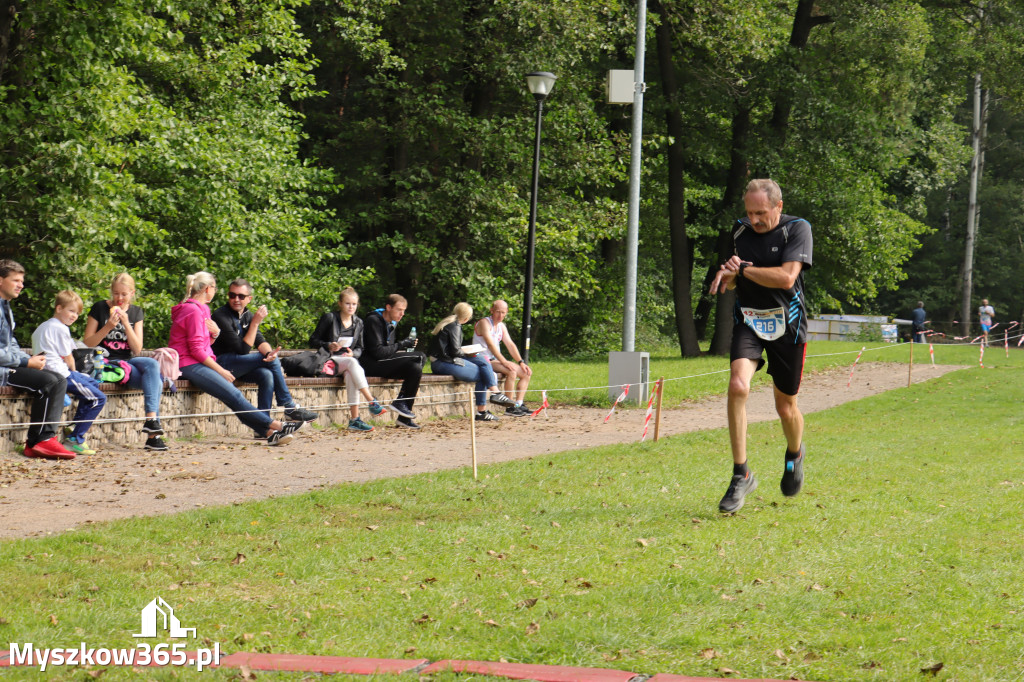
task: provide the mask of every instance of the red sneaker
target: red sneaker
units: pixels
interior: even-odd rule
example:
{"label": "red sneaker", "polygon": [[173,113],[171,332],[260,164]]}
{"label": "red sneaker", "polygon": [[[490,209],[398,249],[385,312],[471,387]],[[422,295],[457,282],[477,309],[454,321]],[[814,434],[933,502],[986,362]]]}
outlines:
{"label": "red sneaker", "polygon": [[39,457],[53,459],[74,459],[76,455],[62,446],[56,438],[53,437],[25,449],[25,455],[29,457]]}

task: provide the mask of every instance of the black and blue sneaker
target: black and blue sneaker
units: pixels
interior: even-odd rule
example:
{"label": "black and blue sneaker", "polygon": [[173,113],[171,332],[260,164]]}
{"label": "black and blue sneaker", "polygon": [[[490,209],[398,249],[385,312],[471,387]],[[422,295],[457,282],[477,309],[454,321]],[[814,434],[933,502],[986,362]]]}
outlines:
{"label": "black and blue sneaker", "polygon": [[785,469],[780,484],[781,492],[786,496],[794,496],[799,493],[802,487],[803,479],[803,466],[805,455],[805,447],[802,442],[798,452],[795,456],[787,450],[785,456]]}

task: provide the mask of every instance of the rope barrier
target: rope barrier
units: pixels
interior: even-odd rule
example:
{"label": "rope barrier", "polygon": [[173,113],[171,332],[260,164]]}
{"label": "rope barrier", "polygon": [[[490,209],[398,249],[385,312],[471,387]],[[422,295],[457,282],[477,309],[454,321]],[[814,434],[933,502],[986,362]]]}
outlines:
{"label": "rope barrier", "polygon": [[[234,411],[230,410],[202,413],[160,415],[159,419],[170,421],[181,419],[230,416],[265,411],[257,409]],[[855,350],[807,355],[806,358],[822,358],[857,354],[859,359],[863,353],[901,348],[908,344],[891,344]],[[453,405],[462,403],[464,392],[447,392],[430,396],[425,399],[427,405]],[[596,386],[535,389],[527,389],[527,393],[552,393],[574,391],[606,390],[613,388],[624,388],[621,384]],[[732,370],[728,368],[677,377],[661,379],[662,385],[669,382],[682,381],[728,373]],[[366,404],[364,400],[357,403],[344,402],[304,406],[313,410],[339,409]],[[98,418],[91,423],[95,424],[113,424],[145,421],[145,416],[122,418]],[[0,424],[0,431],[5,431],[45,424],[49,422],[29,422]],[[1017,335],[1009,336],[1004,332],[1004,344],[1007,348],[1009,340],[1019,339],[1018,346],[1024,341],[1024,330]],[[940,345],[944,347],[979,345],[983,358],[984,346],[973,341],[966,343],[945,343]],[[57,426],[68,426],[79,422],[72,420],[64,420],[52,423]],[[657,385],[658,380],[637,382],[646,386],[649,390]],[[281,413],[290,408],[275,407],[269,410],[272,414]],[[389,402],[379,401],[383,405],[390,405],[393,401]],[[930,353],[934,365],[934,349]],[[926,336],[934,336],[942,333],[933,333]],[[450,400],[437,400],[441,398],[453,398]]]}

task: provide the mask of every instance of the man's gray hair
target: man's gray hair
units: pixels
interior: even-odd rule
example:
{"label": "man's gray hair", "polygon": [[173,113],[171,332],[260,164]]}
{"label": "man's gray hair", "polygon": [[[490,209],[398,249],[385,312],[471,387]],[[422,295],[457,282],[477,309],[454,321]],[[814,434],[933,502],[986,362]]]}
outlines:
{"label": "man's gray hair", "polygon": [[782,193],[778,184],[773,179],[753,179],[748,184],[745,190],[744,195],[748,194],[752,192],[760,192],[765,194],[769,202],[773,207],[782,201]]}
{"label": "man's gray hair", "polygon": [[230,282],[229,287],[245,287],[247,291],[248,295],[252,295],[253,291],[253,287],[249,281],[243,278],[237,278]]}

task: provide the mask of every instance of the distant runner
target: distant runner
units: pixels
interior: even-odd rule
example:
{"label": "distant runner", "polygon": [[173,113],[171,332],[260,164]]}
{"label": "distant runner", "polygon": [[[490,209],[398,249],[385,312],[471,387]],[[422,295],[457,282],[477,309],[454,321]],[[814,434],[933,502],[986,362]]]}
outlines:
{"label": "distant runner", "polygon": [[993,317],[995,314],[994,308],[989,303],[988,299],[983,299],[982,304],[978,310],[980,324],[982,332],[982,345],[987,347],[988,343],[989,330],[993,327]]}

